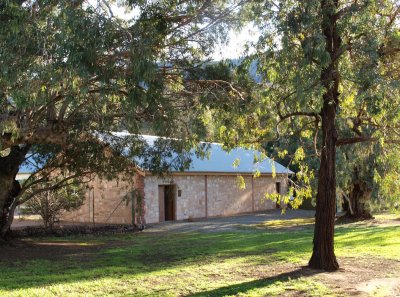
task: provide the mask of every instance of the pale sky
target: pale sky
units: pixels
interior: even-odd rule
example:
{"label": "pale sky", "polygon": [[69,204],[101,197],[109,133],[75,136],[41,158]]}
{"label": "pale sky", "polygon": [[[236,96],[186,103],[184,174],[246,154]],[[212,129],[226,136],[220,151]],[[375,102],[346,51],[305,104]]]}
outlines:
{"label": "pale sky", "polygon": [[256,42],[259,36],[257,29],[251,24],[249,24],[243,28],[240,32],[238,32],[231,30],[229,34],[229,39],[228,44],[223,44],[216,47],[214,55],[214,59],[217,60],[223,58],[230,58],[232,59],[242,57],[245,46],[245,44],[249,42]]}
{"label": "pale sky", "polygon": [[[229,36],[229,40],[227,44],[221,44],[216,46],[215,52],[212,56],[214,60],[228,59],[232,59],[239,58],[243,55],[244,47],[247,42],[254,42],[258,40],[259,35],[253,25],[249,24],[243,28],[240,32],[230,31]],[[108,6],[110,7],[114,15],[122,19],[127,20],[134,19],[135,15],[138,15],[138,11],[133,10],[131,11],[126,11],[124,7],[118,6],[116,4],[112,4]],[[110,2],[112,1],[92,0],[87,1],[92,5],[96,7],[99,3]],[[103,3],[103,7],[108,13],[108,8]]]}

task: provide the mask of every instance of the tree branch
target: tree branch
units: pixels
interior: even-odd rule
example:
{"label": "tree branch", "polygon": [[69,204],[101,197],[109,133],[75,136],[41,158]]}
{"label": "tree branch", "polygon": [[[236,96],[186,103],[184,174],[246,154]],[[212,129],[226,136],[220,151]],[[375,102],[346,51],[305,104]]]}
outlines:
{"label": "tree branch", "polygon": [[[336,145],[337,146],[349,145],[350,144],[368,142],[376,142],[380,140],[380,138],[368,137],[352,137],[348,138],[342,138],[337,140]],[[400,144],[400,139],[387,139],[389,140],[384,140],[384,143],[391,144]]]}
{"label": "tree branch", "polygon": [[299,112],[294,112],[284,115],[283,115],[279,112],[278,111],[278,115],[280,119],[279,123],[280,122],[282,122],[287,119],[293,117],[298,116],[302,116],[313,117],[319,120],[319,114],[314,112],[305,112],[297,111]]}
{"label": "tree branch", "polygon": [[344,16],[349,14],[355,12],[363,7],[362,5],[357,3],[357,0],[356,2],[352,4],[349,6],[343,8],[336,13],[334,17],[335,21],[336,21],[343,17]]}

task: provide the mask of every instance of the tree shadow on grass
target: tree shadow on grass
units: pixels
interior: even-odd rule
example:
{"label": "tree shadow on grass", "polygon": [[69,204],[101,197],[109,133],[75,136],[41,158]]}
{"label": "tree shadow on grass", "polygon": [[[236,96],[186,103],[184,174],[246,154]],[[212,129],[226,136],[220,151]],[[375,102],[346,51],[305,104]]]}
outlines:
{"label": "tree shadow on grass", "polygon": [[324,271],[312,269],[307,267],[302,267],[292,271],[282,273],[278,275],[256,280],[227,286],[211,290],[188,295],[186,296],[199,297],[203,297],[207,296],[220,297],[229,295],[237,295],[241,293],[245,293],[249,291],[254,289],[261,288],[272,285],[277,282],[293,280],[297,279],[301,277],[307,277],[315,275]]}
{"label": "tree shadow on grass", "polygon": [[24,262],[32,260],[41,260],[41,259],[54,261],[61,260],[66,260],[75,257],[79,259],[87,259],[87,256],[98,253],[107,248],[112,248],[112,244],[97,243],[83,244],[71,242],[59,242],[50,240],[46,241],[37,241],[35,242],[19,240],[15,240],[12,242],[7,242],[6,244],[0,245],[1,250],[0,257],[0,261],[6,264],[15,263],[15,261]]}
{"label": "tree shadow on grass", "polygon": [[[278,233],[263,232],[245,233],[241,232],[225,233],[213,233],[169,234],[165,237],[152,234],[139,234],[134,236],[90,237],[83,236],[75,238],[45,241],[41,240],[35,240],[17,247],[4,248],[0,247],[0,268],[0,288],[6,291],[58,284],[65,284],[89,280],[95,280],[105,278],[113,278],[117,275],[134,279],[139,275],[152,275],[153,272],[186,267],[192,265],[196,266],[211,263],[218,265],[226,260],[244,257],[249,265],[255,265],[262,264],[273,265],[281,260],[292,261],[291,257],[298,259],[311,250],[312,233],[307,231]],[[387,227],[377,230],[364,228],[360,229],[344,229],[339,231],[339,236],[346,236],[340,240],[347,245],[360,246],[366,244],[379,245],[386,233],[381,231],[388,231],[399,230],[394,227]],[[249,283],[247,287],[256,286],[265,286],[286,276],[281,275]],[[245,284],[231,287],[232,291],[246,287]]]}
{"label": "tree shadow on grass", "polygon": [[277,262],[276,253],[283,250],[300,249],[310,249],[311,238],[309,234],[251,234],[235,233],[209,234],[194,233],[190,234],[175,234],[161,237],[145,234],[133,237],[129,240],[117,240],[98,237],[78,237],[78,241],[65,238],[59,241],[55,240],[37,240],[30,242],[22,242],[16,246],[2,249],[0,256],[0,265],[3,269],[0,273],[0,288],[7,290],[24,289],[49,285],[73,283],[89,279],[93,280],[118,275],[134,278],[139,274],[152,274],[153,272],[207,263],[222,263],[226,260],[245,257],[248,263],[256,264],[261,258],[264,264]]}

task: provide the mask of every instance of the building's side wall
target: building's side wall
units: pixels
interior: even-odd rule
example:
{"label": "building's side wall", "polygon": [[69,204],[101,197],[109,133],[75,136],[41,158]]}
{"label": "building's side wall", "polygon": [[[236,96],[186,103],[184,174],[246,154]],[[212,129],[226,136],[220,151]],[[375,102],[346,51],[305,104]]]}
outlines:
{"label": "building's side wall", "polygon": [[[81,223],[93,223],[120,224],[130,224],[132,221],[132,211],[131,202],[125,198],[128,193],[132,191],[132,185],[126,182],[119,182],[116,180],[109,181],[96,178],[91,182],[89,184],[90,189],[86,192],[84,204],[77,210],[69,212],[66,212],[62,215],[61,220],[65,221]],[[137,175],[134,178],[134,184],[136,189],[144,189],[143,176]]]}
{"label": "building's side wall", "polygon": [[176,185],[176,191],[181,190],[180,198],[175,192],[176,202],[176,219],[181,220],[192,218],[199,218],[219,216],[223,216],[275,208],[275,202],[264,198],[266,193],[274,193],[276,189],[276,182],[281,182],[281,192],[286,193],[286,177],[278,177],[274,179],[270,176],[261,176],[252,180],[252,176],[243,176],[245,182],[246,188],[241,190],[238,185],[237,176],[232,175],[196,175],[184,174],[161,178],[149,175],[145,176],[145,184],[144,188],[145,196],[145,215],[146,223],[152,223],[159,222],[159,195],[158,190],[159,185],[165,185],[172,184]]}
{"label": "building's side wall", "polygon": [[[145,223],[152,223],[159,222],[159,185],[165,185],[172,184],[176,185],[176,220],[182,220],[192,218],[199,218],[231,215],[275,208],[275,202],[264,198],[266,193],[274,193],[276,188],[275,183],[281,181],[281,192],[285,192],[287,188],[286,178],[280,177],[274,179],[269,176],[263,176],[256,178],[249,176],[243,176],[247,188],[239,189],[236,175],[195,175],[185,174],[162,178],[149,175],[145,177],[137,174],[134,180],[134,187],[144,195],[145,211]],[[131,203],[123,200],[127,193],[132,190],[132,186],[125,182],[107,181],[97,178],[89,184],[91,190],[86,193],[85,202],[81,208],[75,211],[64,213],[61,219],[65,221],[88,223],[97,223],[120,224],[130,224],[132,220],[132,210]],[[182,194],[178,198],[178,190]],[[94,208],[93,205],[93,193],[94,195]]]}
{"label": "building's side wall", "polygon": [[265,198],[265,194],[270,194],[275,193],[276,189],[276,182],[280,181],[281,180],[274,179],[271,177],[266,177],[262,176],[262,177],[253,178],[254,196],[254,209],[255,211],[259,211],[276,208],[276,204],[274,201]]}
{"label": "building's side wall", "polygon": [[251,177],[244,175],[245,189],[241,189],[238,184],[238,180],[237,176],[208,176],[208,216],[222,216],[248,212],[252,212],[252,198]]}
{"label": "building's side wall", "polygon": [[167,182],[156,177],[150,176],[146,176],[144,180],[145,212],[145,219],[146,223],[154,223],[159,221],[159,214],[158,189],[158,185]]}
{"label": "building's side wall", "polygon": [[272,176],[260,176],[262,177],[253,178],[254,198],[254,210],[257,211],[272,209],[276,208],[276,202],[269,199],[265,197],[265,194],[271,194],[276,193],[276,183],[279,181],[281,189],[281,194],[287,193],[288,185],[287,183],[288,181],[286,177],[279,176],[273,179]]}
{"label": "building's side wall", "polygon": [[181,220],[189,218],[200,218],[205,217],[206,210],[205,209],[205,176],[175,176],[174,179],[177,185],[177,191],[180,190],[181,192],[181,197],[177,197],[177,219]]}
{"label": "building's side wall", "polygon": [[176,176],[161,178],[153,176],[146,176],[144,189],[145,195],[145,218],[147,223],[159,222],[159,217],[158,186],[161,185],[176,184],[176,192],[180,191],[182,196],[178,197],[178,193],[175,193],[176,201],[176,219],[181,220],[189,218],[200,218],[205,217],[205,176],[199,175],[180,175]]}

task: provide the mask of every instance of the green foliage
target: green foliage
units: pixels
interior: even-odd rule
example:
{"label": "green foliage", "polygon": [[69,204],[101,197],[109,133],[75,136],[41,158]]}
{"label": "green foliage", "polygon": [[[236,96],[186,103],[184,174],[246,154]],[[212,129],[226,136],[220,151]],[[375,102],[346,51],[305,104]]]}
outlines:
{"label": "green foliage", "polygon": [[[119,1],[123,8],[137,12],[132,19],[125,21],[109,15],[107,10],[100,7],[75,2],[59,0],[46,4],[39,1],[21,2],[7,1],[0,6],[0,45],[0,66],[3,72],[0,81],[2,103],[0,107],[1,147],[5,149],[13,145],[49,145],[84,144],[92,132],[103,133],[125,129],[134,134],[139,134],[144,125],[155,134],[168,136],[179,135],[183,138],[188,137],[183,113],[189,109],[197,98],[189,90],[195,87],[201,89],[196,80],[210,80],[210,77],[195,73],[205,72],[197,66],[213,51],[213,44],[222,38],[232,21],[224,17],[224,11],[230,7],[225,1],[215,1],[204,3],[193,1],[185,3],[178,1]],[[220,69],[211,70],[212,66],[206,66],[207,74]],[[141,140],[131,138],[132,145]],[[119,142],[120,138],[114,137],[113,142]],[[235,7],[236,1],[228,4]],[[189,73],[192,79],[188,82]]]}
{"label": "green foliage", "polygon": [[243,189],[242,190],[246,189],[246,184],[243,176],[242,175],[238,175],[237,178],[236,182],[239,189]]}
{"label": "green foliage", "polygon": [[350,147],[341,147],[338,152],[337,158],[338,172],[338,188],[348,194],[352,191],[353,184],[362,181],[366,186],[366,191],[370,193],[370,200],[366,201],[371,207],[379,209],[393,209],[397,207],[400,200],[399,191],[400,189],[398,184],[399,166],[397,159],[399,150],[398,145],[394,144],[390,145],[381,145],[381,143],[369,144],[362,143],[353,145]]}
{"label": "green foliage", "polygon": [[[0,170],[10,170],[2,175],[12,179],[25,158],[15,158],[16,153],[29,152],[28,160],[42,176],[44,182],[50,178],[52,172],[67,172],[80,177],[96,174],[106,179],[123,177],[128,180],[132,179],[136,160],[143,160],[144,169],[157,173],[187,168],[190,162],[187,151],[196,144],[205,131],[204,126],[193,120],[197,115],[191,116],[195,106],[200,105],[206,89],[209,97],[215,91],[208,86],[217,84],[218,94],[228,93],[230,88],[221,87],[214,81],[215,72],[222,71],[223,66],[212,66],[200,67],[212,52],[215,43],[224,40],[229,27],[238,22],[227,13],[237,7],[241,1],[72,1],[66,0],[44,1],[23,1],[9,0],[0,3],[0,162],[7,163]],[[170,137],[177,137],[183,141],[160,140],[150,148],[140,136],[143,132]],[[125,21],[112,13],[114,3],[133,16]],[[5,192],[0,195],[0,210],[10,195]],[[128,131],[129,135],[117,135],[112,131]],[[25,184],[27,188],[31,185],[32,178]]]}
{"label": "green foliage", "polygon": [[[250,53],[240,64],[233,79],[247,77],[247,97],[237,105],[211,112],[212,122],[220,126],[218,138],[228,147],[239,144],[246,146],[250,143],[260,149],[265,148],[270,156],[274,156],[297,173],[291,184],[297,205],[304,199],[314,197],[318,180],[319,158],[324,145],[321,141],[321,112],[325,87],[321,75],[332,61],[325,47],[326,43],[322,22],[326,7],[321,7],[321,1],[312,0],[299,2],[279,0],[279,4],[269,1],[249,1],[240,12],[242,18],[250,20],[258,27],[261,36],[256,43],[249,45]],[[375,197],[389,196],[385,188],[391,182],[395,191],[394,177],[397,172],[394,165],[391,171],[378,160],[398,150],[399,136],[400,95],[399,54],[399,23],[395,21],[399,14],[395,1],[389,0],[378,2],[364,1],[353,3],[339,2],[336,13],[338,30],[342,44],[336,54],[335,61],[338,65],[339,85],[339,101],[336,114],[337,144],[340,149],[337,154],[338,176],[338,187],[347,189],[353,174],[353,166],[364,167],[365,178],[376,192]],[[253,74],[249,75],[249,68],[256,64],[257,84]],[[381,148],[367,149],[372,143],[380,144]],[[375,177],[375,184],[373,174],[375,168],[381,177]],[[378,158],[372,162],[373,154]],[[391,197],[398,197],[397,192]],[[343,154],[349,155],[344,159]]]}
{"label": "green foliage", "polygon": [[233,163],[232,165],[235,169],[236,168],[240,165],[240,158],[236,158]]}
{"label": "green foliage", "polygon": [[391,209],[395,208],[399,209],[400,203],[400,181],[399,176],[400,172],[399,151],[392,149],[387,152],[383,152],[383,153],[377,156],[376,160],[377,166],[373,173],[373,180],[379,188],[374,198],[378,198],[374,201],[384,207],[379,208],[387,208]]}

